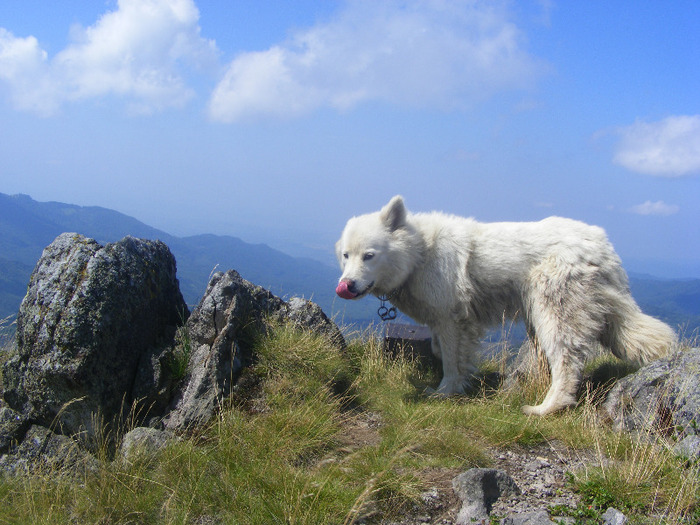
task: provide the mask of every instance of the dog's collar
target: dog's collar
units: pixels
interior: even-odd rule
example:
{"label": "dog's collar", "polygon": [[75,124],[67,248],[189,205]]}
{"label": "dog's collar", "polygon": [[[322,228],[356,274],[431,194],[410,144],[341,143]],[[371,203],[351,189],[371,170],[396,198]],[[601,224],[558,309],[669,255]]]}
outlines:
{"label": "dog's collar", "polygon": [[379,296],[377,297],[380,301],[380,306],[377,311],[378,314],[382,321],[387,321],[396,319],[397,315],[397,310],[395,306],[387,307],[386,304],[394,294],[392,291],[392,293]]}

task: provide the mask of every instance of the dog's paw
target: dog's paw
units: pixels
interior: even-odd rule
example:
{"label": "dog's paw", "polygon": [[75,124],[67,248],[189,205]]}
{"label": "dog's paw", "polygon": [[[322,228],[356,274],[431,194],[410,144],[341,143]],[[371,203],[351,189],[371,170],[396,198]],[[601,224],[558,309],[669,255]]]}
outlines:
{"label": "dog's paw", "polygon": [[424,390],[424,395],[429,397],[435,395],[437,392],[437,390],[431,387],[426,387]]}
{"label": "dog's paw", "polygon": [[463,395],[468,391],[471,385],[470,381],[466,377],[455,377],[443,378],[438,388],[434,391],[433,395],[444,397],[447,397],[455,395]]}
{"label": "dog's paw", "polygon": [[521,408],[522,412],[527,415],[534,415],[539,416],[544,415],[541,405],[534,406],[532,405],[523,405]]}
{"label": "dog's paw", "polygon": [[523,405],[521,409],[524,414],[528,415],[543,416],[576,406],[575,400],[574,402],[563,402],[546,404],[544,403],[535,406],[529,405]]}
{"label": "dog's paw", "polygon": [[455,394],[449,394],[442,392],[438,389],[430,387],[426,387],[422,393],[427,397],[435,399],[445,399]]}

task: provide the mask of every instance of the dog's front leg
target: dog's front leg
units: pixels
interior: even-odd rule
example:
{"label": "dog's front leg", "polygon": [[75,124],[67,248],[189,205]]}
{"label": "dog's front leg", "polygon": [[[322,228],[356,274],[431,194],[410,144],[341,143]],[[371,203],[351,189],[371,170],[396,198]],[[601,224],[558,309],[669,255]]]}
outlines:
{"label": "dog's front leg", "polygon": [[442,327],[438,330],[432,329],[433,345],[433,351],[439,349],[443,370],[443,377],[434,395],[447,396],[458,394],[463,394],[470,389],[472,376],[476,368],[461,354],[465,351],[470,354],[471,348],[462,348],[462,335],[456,327]]}

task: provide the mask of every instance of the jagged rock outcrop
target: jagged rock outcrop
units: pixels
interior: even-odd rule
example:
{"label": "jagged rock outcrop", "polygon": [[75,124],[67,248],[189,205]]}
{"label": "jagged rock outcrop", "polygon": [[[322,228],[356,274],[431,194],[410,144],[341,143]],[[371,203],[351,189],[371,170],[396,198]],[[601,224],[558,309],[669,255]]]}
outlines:
{"label": "jagged rock outcrop", "polygon": [[145,419],[156,404],[166,406],[170,396],[164,384],[167,375],[162,368],[163,352],[170,348],[177,325],[185,322],[188,312],[178,286],[175,260],[167,246],[161,242],[128,238],[102,246],[95,241],[73,233],[59,235],[44,251],[31,277],[27,293],[21,305],[17,320],[16,353],[3,367],[4,398],[8,406],[27,421],[68,436],[81,436],[89,441],[103,424],[118,425],[131,410],[137,419]]}
{"label": "jagged rock outcrop", "polygon": [[188,320],[186,327],[189,338],[190,352],[187,377],[183,381],[173,404],[173,409],[164,420],[165,429],[184,430],[207,422],[230,394],[243,368],[252,363],[255,338],[265,329],[267,320],[290,321],[300,327],[313,330],[328,337],[330,341],[339,346],[344,346],[343,337],[336,325],[328,319],[319,307],[311,302],[296,298],[287,303],[266,290],[243,279],[236,271],[231,270],[225,273],[214,274],[202,299]]}
{"label": "jagged rock outcrop", "polygon": [[[24,437],[45,428],[44,442],[73,438],[89,447],[97,447],[96,438],[123,430],[120,426],[128,417],[129,425],[164,426],[169,430],[183,430],[208,421],[231,392],[242,370],[253,361],[253,344],[270,320],[292,323],[326,336],[334,344],[342,348],[345,342],[337,326],[314,303],[296,298],[287,302],[241,278],[235,271],[214,274],[200,303],[191,318],[180,293],[174,258],[165,244],[128,237],[105,246],[75,233],[60,234],[45,250],[34,271],[17,319],[16,351],[3,367],[3,400],[0,404],[0,454],[5,454],[3,470],[12,471],[36,450]],[[141,429],[140,433],[152,438],[150,431]],[[179,324],[179,342],[174,343]]]}
{"label": "jagged rock outcrop", "polygon": [[619,380],[611,391],[604,405],[604,409],[612,420],[615,428],[639,433],[658,434],[665,437],[673,436],[678,441],[677,452],[689,456],[700,457],[700,448],[697,441],[700,436],[700,348],[680,350],[665,358],[653,362],[641,368],[637,372]]}

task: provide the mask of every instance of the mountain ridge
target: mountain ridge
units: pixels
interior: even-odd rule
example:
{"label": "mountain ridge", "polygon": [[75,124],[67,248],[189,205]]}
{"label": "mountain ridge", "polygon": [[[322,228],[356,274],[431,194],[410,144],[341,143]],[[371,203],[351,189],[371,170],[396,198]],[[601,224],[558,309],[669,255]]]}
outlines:
{"label": "mountain ridge", "polygon": [[371,317],[372,308],[369,304],[349,303],[335,300],[336,269],[312,259],[293,257],[261,243],[255,244],[248,243],[237,237],[209,234],[178,237],[150,226],[120,212],[96,206],[81,206],[57,202],[39,202],[24,194],[10,195],[0,193],[0,320],[16,313],[26,290],[30,275],[44,248],[60,234],[67,231],[76,232],[94,239],[102,244],[118,241],[126,235],[162,241],[170,248],[176,258],[181,291],[191,308],[195,306],[205,291],[211,274],[215,271],[237,270],[247,280],[264,287],[283,298],[298,295],[315,301],[330,315],[334,315],[349,323],[362,322]]}
{"label": "mountain ridge", "polygon": [[[262,243],[252,244],[234,236],[207,234],[178,237],[150,226],[120,212],[96,206],[81,206],[57,202],[37,202],[27,195],[7,195],[0,192],[0,319],[16,314],[26,289],[30,275],[44,248],[64,231],[74,231],[103,243],[115,242],[127,235],[161,241],[168,245],[176,259],[181,290],[191,309],[204,293],[210,277],[216,271],[237,270],[244,278],[284,298],[298,295],[314,301],[328,314],[342,324],[359,324],[364,326],[378,319],[375,312],[378,305],[372,300],[349,302],[337,299],[334,291],[339,270],[314,259],[291,256]],[[633,295],[644,311],[692,332],[700,327],[700,279],[665,279],[630,273],[630,285]]]}

